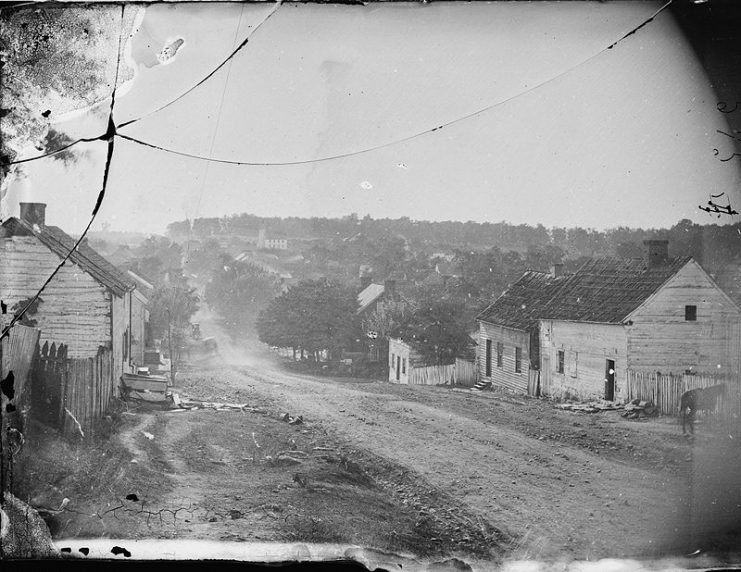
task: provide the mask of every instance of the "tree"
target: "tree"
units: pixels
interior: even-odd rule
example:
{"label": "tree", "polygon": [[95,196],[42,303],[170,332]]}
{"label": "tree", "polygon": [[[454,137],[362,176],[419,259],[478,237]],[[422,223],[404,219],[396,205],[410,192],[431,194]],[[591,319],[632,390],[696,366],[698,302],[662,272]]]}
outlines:
{"label": "tree", "polygon": [[464,318],[466,311],[465,302],[459,299],[445,298],[432,295],[419,301],[419,307],[399,329],[398,334],[406,341],[410,342],[426,361],[433,364],[442,365],[452,363],[456,357],[468,357],[472,353],[473,343],[469,335],[470,321]]}
{"label": "tree", "polygon": [[[135,11],[129,11],[122,23],[120,7],[39,8],[35,7],[3,8],[0,18],[0,56],[3,66],[2,105],[0,127],[4,136],[0,142],[0,181],[10,170],[6,163],[32,152],[52,151],[71,141],[66,135],[50,128],[55,118],[69,112],[94,105],[109,96],[116,72],[118,38],[122,31],[125,38],[131,26]],[[133,71],[127,68],[122,57],[119,69],[119,83],[131,78]],[[75,160],[75,149],[51,157],[66,162]]]}
{"label": "tree", "polygon": [[215,309],[234,326],[241,330],[252,327],[259,313],[280,292],[280,282],[278,277],[253,264],[235,261],[226,255],[221,255],[206,287],[206,300],[209,306]]}
{"label": "tree", "polygon": [[198,309],[199,300],[195,289],[176,285],[160,285],[155,288],[150,297],[150,328],[154,337],[167,339],[173,377],[177,369],[176,356],[176,350],[184,345],[187,330],[190,324],[190,319]]}
{"label": "tree", "polygon": [[328,350],[330,360],[335,359],[341,350],[360,337],[359,321],[356,314],[357,302],[354,290],[328,280],[306,280],[292,287],[272,301],[264,311],[260,313],[256,325],[260,341],[272,346],[289,347],[295,350],[308,351],[317,361],[320,352]]}

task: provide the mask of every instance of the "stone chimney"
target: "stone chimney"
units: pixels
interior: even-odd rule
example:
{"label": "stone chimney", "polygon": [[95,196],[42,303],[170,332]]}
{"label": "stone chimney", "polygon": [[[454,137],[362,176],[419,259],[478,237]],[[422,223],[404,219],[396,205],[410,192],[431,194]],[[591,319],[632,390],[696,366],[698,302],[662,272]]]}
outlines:
{"label": "stone chimney", "polygon": [[551,275],[555,278],[563,276],[564,268],[564,264],[562,263],[554,263],[551,267]]}
{"label": "stone chimney", "polygon": [[646,255],[647,265],[649,269],[665,266],[668,261],[668,240],[660,239],[653,239],[651,240],[644,240],[643,243],[646,248]]}
{"label": "stone chimney", "polygon": [[45,225],[45,213],[46,205],[45,203],[25,202],[20,202],[20,219],[32,225],[35,224],[41,227]]}
{"label": "stone chimney", "polygon": [[360,287],[361,291],[371,285],[372,281],[372,276],[368,274],[364,275],[360,275]]}

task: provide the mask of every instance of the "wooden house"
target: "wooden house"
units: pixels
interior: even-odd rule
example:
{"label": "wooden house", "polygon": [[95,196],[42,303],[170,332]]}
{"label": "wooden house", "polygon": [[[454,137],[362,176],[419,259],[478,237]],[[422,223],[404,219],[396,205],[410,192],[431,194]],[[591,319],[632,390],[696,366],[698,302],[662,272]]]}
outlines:
{"label": "wooden house", "polygon": [[409,384],[412,370],[416,366],[423,365],[423,361],[419,353],[409,344],[398,338],[389,338],[389,372],[388,379],[390,382],[402,384]]}
{"label": "wooden house", "polygon": [[[27,315],[41,331],[40,343],[66,344],[68,358],[88,358],[97,356],[100,348],[110,348],[112,357],[112,374],[115,381],[122,373],[131,371],[132,319],[132,300],[135,283],[128,275],[114,266],[83,241],[42,292],[35,312]],[[75,240],[59,228],[45,225],[45,205],[41,203],[21,203],[21,218],[9,217],[0,227],[0,299],[10,307],[28,300],[34,296],[68,252],[74,248]]]}
{"label": "wooden house", "polygon": [[[622,400],[625,396],[628,371],[679,374],[687,372],[735,377],[741,373],[741,310],[691,257],[669,258],[667,240],[646,240],[647,256],[643,259],[625,259],[609,258],[589,260],[572,275],[527,273],[478,317],[480,327],[479,366],[482,379],[518,392],[587,399]],[[537,376],[525,376],[525,366],[538,371]]]}
{"label": "wooden house", "polygon": [[561,273],[563,266],[557,265],[551,274],[540,272],[528,271],[493,303],[478,316],[479,336],[477,350],[477,359],[480,380],[517,393],[534,393],[528,388],[532,373],[540,370],[539,339],[539,319],[543,308],[551,299],[558,288],[565,280]]}

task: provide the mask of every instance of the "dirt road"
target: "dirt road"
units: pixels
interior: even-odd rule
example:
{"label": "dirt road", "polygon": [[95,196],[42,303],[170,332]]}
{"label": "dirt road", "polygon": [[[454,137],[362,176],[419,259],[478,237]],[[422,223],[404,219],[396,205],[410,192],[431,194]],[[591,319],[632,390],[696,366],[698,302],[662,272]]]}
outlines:
{"label": "dirt road", "polygon": [[587,560],[609,556],[631,557],[692,552],[691,512],[693,497],[690,481],[693,453],[703,438],[692,444],[682,437],[672,419],[642,422],[624,420],[615,412],[588,414],[556,410],[550,402],[434,387],[413,387],[314,377],[287,372],[278,357],[257,348],[233,347],[220,335],[220,348],[229,366],[212,374],[207,385],[243,390],[295,416],[300,415],[341,440],[404,468],[408,475],[447,494],[464,508],[515,540],[507,549],[512,557],[523,558],[567,557]]}
{"label": "dirt road", "polygon": [[[674,419],[626,420],[613,411],[590,414],[560,410],[548,401],[488,392],[480,393],[446,387],[410,387],[365,380],[317,377],[290,372],[280,357],[255,343],[232,345],[218,328],[201,319],[204,331],[218,336],[221,358],[179,372],[177,384],[181,394],[201,400],[248,404],[246,411],[197,410],[126,412],[118,438],[124,452],[103,450],[114,458],[88,493],[75,495],[58,522],[60,537],[82,537],[102,528],[111,537],[300,543],[335,543],[368,547],[419,558],[459,558],[488,565],[498,559],[593,560],[608,557],[645,558],[727,548],[738,540],[741,500],[737,485],[741,456],[733,436],[700,428],[694,441],[683,437]],[[294,424],[281,420],[285,414],[304,421]],[[69,490],[73,484],[60,480],[60,489]]]}

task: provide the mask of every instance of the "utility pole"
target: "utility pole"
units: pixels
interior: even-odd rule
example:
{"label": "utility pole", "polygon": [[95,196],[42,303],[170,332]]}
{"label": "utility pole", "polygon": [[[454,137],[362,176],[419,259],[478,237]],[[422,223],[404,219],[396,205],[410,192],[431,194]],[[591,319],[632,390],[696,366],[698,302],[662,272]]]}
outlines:
{"label": "utility pole", "polygon": [[171,384],[174,385],[175,384],[176,364],[175,366],[176,360],[173,352],[172,337],[172,318],[171,313],[169,305],[167,309],[168,321],[168,341],[170,361],[170,370]]}

